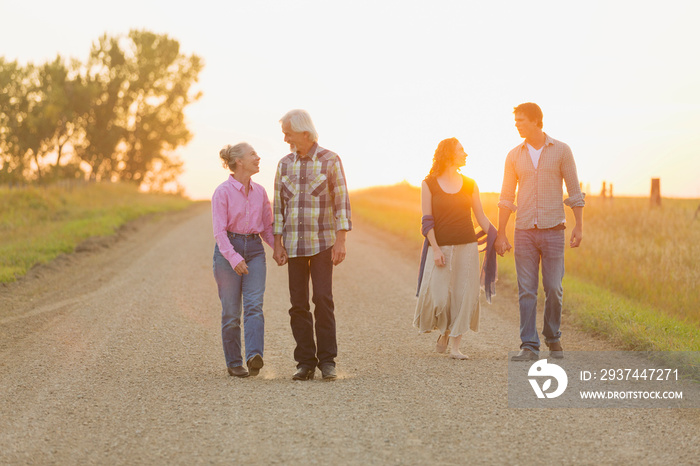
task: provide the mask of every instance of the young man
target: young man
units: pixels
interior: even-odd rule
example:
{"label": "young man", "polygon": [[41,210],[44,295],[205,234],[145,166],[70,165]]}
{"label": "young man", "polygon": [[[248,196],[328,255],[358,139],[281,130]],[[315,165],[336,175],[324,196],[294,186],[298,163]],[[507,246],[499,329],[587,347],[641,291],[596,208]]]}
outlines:
{"label": "young man", "polygon": [[[273,257],[280,266],[287,263],[291,306],[289,311],[291,328],[296,342],[294,357],[297,362],[297,372],[293,375],[294,380],[313,380],[316,367],[320,368],[324,380],[336,380],[335,358],[337,354],[336,332],[332,291],[332,267],[341,263],[346,257],[346,234],[351,228],[351,216],[349,199],[342,163],[337,154],[317,145],[318,136],[309,114],[303,110],[292,110],[280,119],[285,142],[290,145],[291,152],[279,162],[275,179],[274,224],[275,247]],[[309,277],[312,281],[314,310],[312,317],[309,303]]]}
{"label": "young man", "polygon": [[[514,240],[516,271],[519,290],[520,330],[521,344],[519,353],[510,359],[517,361],[538,360],[540,343],[536,325],[537,296],[540,262],[542,265],[542,276],[545,298],[543,336],[553,358],[563,358],[560,327],[563,294],[562,283],[564,272],[565,226],[564,203],[573,209],[575,223],[570,238],[570,248],[578,247],[582,239],[584,196],[580,189],[574,158],[568,145],[552,138],[543,131],[543,115],[539,106],[533,103],[524,103],[514,109],[515,125],[524,142],[509,152],[506,158],[503,183],[500,197],[498,234],[495,245],[497,252],[502,255],[511,248],[506,235],[506,229],[511,213],[517,211]],[[563,201],[562,180],[566,183],[568,198]],[[517,207],[514,199],[517,186]]]}

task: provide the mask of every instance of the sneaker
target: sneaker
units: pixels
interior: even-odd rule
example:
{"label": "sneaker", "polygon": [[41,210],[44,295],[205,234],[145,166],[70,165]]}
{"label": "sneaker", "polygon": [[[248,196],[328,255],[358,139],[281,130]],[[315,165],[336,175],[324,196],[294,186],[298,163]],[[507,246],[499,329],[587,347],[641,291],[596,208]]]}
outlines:
{"label": "sneaker", "polygon": [[511,357],[511,361],[534,361],[539,360],[538,355],[531,350],[526,348],[522,348],[516,356]]}
{"label": "sneaker", "polygon": [[550,355],[552,358],[559,359],[564,359],[563,350],[561,343],[558,341],[559,342],[547,343],[546,343],[550,351]]}

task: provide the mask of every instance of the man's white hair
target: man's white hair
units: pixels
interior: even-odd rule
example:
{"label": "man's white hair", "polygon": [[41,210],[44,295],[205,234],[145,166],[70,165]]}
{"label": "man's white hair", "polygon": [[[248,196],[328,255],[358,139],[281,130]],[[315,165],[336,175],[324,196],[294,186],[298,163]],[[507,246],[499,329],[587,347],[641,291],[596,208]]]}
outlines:
{"label": "man's white hair", "polygon": [[283,124],[288,122],[290,125],[292,130],[296,132],[308,132],[313,142],[318,142],[318,135],[311,118],[308,112],[302,109],[295,109],[288,112],[280,119],[280,123]]}

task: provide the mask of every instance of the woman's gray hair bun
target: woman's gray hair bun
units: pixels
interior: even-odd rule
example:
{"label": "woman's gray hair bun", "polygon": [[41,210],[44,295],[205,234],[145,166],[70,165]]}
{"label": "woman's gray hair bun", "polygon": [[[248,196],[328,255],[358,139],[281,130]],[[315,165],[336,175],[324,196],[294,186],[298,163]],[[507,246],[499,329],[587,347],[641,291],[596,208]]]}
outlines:
{"label": "woman's gray hair bun", "polygon": [[221,150],[219,154],[220,158],[221,158],[223,167],[228,169],[233,172],[236,165],[236,161],[240,159],[244,156],[246,152],[251,147],[247,142],[243,142],[237,144],[233,146],[229,145],[224,146]]}

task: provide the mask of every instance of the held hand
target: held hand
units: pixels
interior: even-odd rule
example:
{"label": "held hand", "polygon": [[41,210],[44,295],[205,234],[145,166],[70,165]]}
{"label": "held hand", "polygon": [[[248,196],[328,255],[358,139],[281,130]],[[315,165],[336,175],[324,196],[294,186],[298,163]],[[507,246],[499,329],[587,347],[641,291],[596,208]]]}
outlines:
{"label": "held hand", "polygon": [[234,270],[239,276],[248,274],[248,268],[246,263],[244,259],[242,261],[238,263],[234,269]]}
{"label": "held hand", "polygon": [[509,242],[505,235],[499,235],[496,240],[494,244],[495,250],[500,256],[504,256],[505,253],[512,249],[512,247]]}
{"label": "held hand", "polygon": [[494,243],[494,248],[498,255],[502,256],[504,255],[502,242],[500,239],[496,239],[496,240]]}
{"label": "held hand", "polygon": [[578,225],[576,225],[573,229],[571,234],[570,243],[570,247],[573,248],[579,247],[580,244],[582,240],[582,229],[583,228]]}
{"label": "held hand", "polygon": [[285,265],[288,261],[288,258],[286,250],[283,246],[278,246],[276,245],[274,249],[273,256],[273,258],[278,265],[279,266]]}
{"label": "held hand", "polygon": [[446,259],[442,251],[438,248],[434,249],[433,250],[433,254],[435,265],[438,267],[442,267],[446,265]]}
{"label": "held hand", "polygon": [[346,256],[346,250],[345,243],[337,241],[332,248],[332,261],[334,266],[336,266],[343,262]]}

